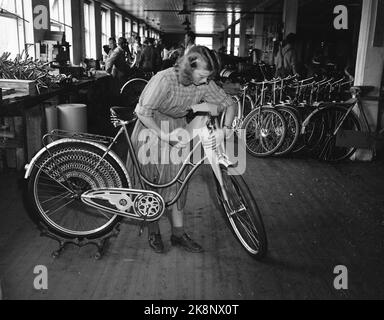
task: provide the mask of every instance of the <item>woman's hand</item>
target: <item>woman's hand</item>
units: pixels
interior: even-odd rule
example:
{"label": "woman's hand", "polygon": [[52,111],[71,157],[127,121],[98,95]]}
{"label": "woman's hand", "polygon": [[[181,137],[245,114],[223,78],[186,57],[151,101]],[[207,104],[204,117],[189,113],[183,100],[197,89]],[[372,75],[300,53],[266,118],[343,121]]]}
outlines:
{"label": "woman's hand", "polygon": [[191,111],[192,109],[193,113],[202,112],[208,112],[213,116],[219,116],[220,112],[219,111],[219,106],[209,103],[204,103],[196,105],[195,105],[191,107]]}
{"label": "woman's hand", "polygon": [[224,126],[223,129],[225,137],[227,140],[231,138],[234,134],[234,130],[231,128],[227,126]]}
{"label": "woman's hand", "polygon": [[188,132],[181,128],[179,128],[170,133],[166,133],[162,132],[160,136],[160,139],[165,142],[169,144],[173,147],[179,148],[181,149],[186,147],[190,140],[189,137]]}

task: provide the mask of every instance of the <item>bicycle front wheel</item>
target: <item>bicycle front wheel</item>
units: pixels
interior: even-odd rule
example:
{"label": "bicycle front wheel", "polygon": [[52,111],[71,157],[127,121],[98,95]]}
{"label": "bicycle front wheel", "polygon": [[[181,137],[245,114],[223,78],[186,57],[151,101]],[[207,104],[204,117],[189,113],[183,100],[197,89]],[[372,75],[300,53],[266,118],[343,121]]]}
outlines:
{"label": "bicycle front wheel", "polygon": [[248,187],[243,178],[239,175],[229,175],[228,170],[222,166],[221,170],[223,181],[222,187],[216,178],[218,200],[225,214],[225,218],[228,225],[236,238],[247,253],[257,260],[263,259],[267,252],[267,238],[260,211]]}
{"label": "bicycle front wheel", "polygon": [[263,108],[258,108],[251,112],[244,121],[242,128],[244,131],[247,150],[250,154],[256,157],[266,157],[274,154],[282,145],[286,136],[286,123],[284,117],[277,111],[269,107],[261,107]]}
{"label": "bicycle front wheel", "polygon": [[52,147],[43,153],[33,168],[28,182],[26,198],[28,202],[28,208],[34,221],[39,225],[43,225],[53,233],[59,236],[67,238],[86,238],[90,239],[97,238],[106,234],[120,221],[121,217],[89,206],[82,202],[81,195],[90,190],[105,188],[129,188],[130,184],[121,165],[109,153],[104,157],[104,151],[93,145],[82,142],[67,142]]}

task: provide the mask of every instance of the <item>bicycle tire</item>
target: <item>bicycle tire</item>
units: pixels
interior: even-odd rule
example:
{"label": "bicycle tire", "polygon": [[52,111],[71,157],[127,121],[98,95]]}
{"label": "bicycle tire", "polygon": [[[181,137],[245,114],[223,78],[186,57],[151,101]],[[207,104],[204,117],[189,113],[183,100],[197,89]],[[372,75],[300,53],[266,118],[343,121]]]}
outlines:
{"label": "bicycle tire", "polygon": [[[243,118],[242,114],[242,110],[240,98],[237,96],[231,96],[233,100],[237,107],[237,113],[232,123],[232,127],[235,129],[237,129],[240,125],[242,117]],[[225,123],[226,113],[226,111],[224,111],[221,116],[220,121],[220,127],[223,128]]]}
{"label": "bicycle tire", "polygon": [[[217,188],[217,199],[223,210],[222,211],[227,225],[230,229],[235,237],[246,252],[256,260],[261,260],[266,256],[268,248],[268,243],[264,225],[261,214],[256,202],[243,178],[239,175],[229,175],[227,168],[221,167],[221,171],[223,179],[223,186],[229,199],[229,203],[225,200],[224,193],[217,179],[215,179]],[[242,209],[234,213],[235,207]]]}
{"label": "bicycle tire", "polygon": [[[253,111],[255,107],[254,104],[254,103],[250,95],[246,95],[245,97],[245,101],[244,105],[242,109],[243,114],[243,118],[245,118],[249,113]],[[240,100],[242,101],[242,97]]]}
{"label": "bicycle tire", "polygon": [[280,106],[276,106],[277,110],[283,115],[286,123],[286,129],[287,129],[285,138],[283,143],[279,149],[275,152],[274,156],[283,156],[288,154],[292,151],[296,144],[299,138],[301,126],[298,118],[296,114],[290,107]]}
{"label": "bicycle tire", "polygon": [[[320,111],[326,127],[326,134],[319,145],[313,150],[313,153],[319,160],[331,162],[338,162],[350,158],[355,152],[357,148],[351,147],[344,147],[335,145],[337,137],[334,133],[336,129],[339,125],[341,120],[346,114],[348,110],[347,108],[339,106],[331,106]],[[361,131],[361,125],[355,113],[350,112],[341,125],[340,130]]]}
{"label": "bicycle tire", "polygon": [[256,157],[267,157],[273,155],[281,147],[284,142],[286,131],[286,124],[283,116],[276,110],[270,107],[258,107],[249,114],[244,121],[242,127],[243,131],[242,132],[243,138],[246,143],[247,152]]}
{"label": "bicycle tire", "polygon": [[311,114],[304,122],[306,123],[303,128],[301,137],[303,148],[302,150],[311,156],[316,158],[316,150],[323,140],[326,134],[326,128],[325,124],[324,119],[318,109],[314,114]]}
{"label": "bicycle tire", "polygon": [[140,78],[133,78],[135,79],[131,79],[124,84],[120,90],[120,93],[122,106],[127,107],[135,108],[139,101],[141,94],[148,83],[148,81],[144,79]]}
{"label": "bicycle tire", "polygon": [[[110,232],[122,218],[117,215],[106,213],[88,206],[81,201],[80,197],[75,197],[91,189],[108,188],[131,188],[130,179],[126,177],[122,164],[118,163],[111,154],[107,154],[103,161],[104,151],[96,146],[89,143],[74,140],[55,145],[44,151],[35,164],[28,179],[26,193],[27,207],[34,222],[39,225],[43,225],[53,233],[61,237],[72,239],[76,238],[81,239],[85,238],[90,239],[98,238]],[[87,218],[90,227],[85,226]],[[99,163],[96,171],[92,170]]]}

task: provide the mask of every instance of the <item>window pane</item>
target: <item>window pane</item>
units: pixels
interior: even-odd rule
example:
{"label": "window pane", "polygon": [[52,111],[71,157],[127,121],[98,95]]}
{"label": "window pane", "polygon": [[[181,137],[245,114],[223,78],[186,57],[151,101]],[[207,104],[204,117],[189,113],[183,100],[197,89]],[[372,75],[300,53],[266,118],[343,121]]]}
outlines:
{"label": "window pane", "polygon": [[235,56],[239,56],[240,39],[241,38],[235,38],[235,43],[234,54]]}
{"label": "window pane", "polygon": [[240,23],[237,23],[235,26],[235,34],[236,36],[240,35]]}
{"label": "window pane", "polygon": [[115,14],[115,33],[117,38],[122,36],[123,27],[122,26],[122,16],[118,14]]}
{"label": "window pane", "polygon": [[0,3],[0,7],[6,10],[7,11],[14,13],[16,13],[15,0],[1,0]]}
{"label": "window pane", "polygon": [[7,30],[7,32],[0,32],[0,47],[2,52],[8,52],[12,53],[12,58],[16,56],[19,52],[18,33],[18,29],[17,20],[13,18],[1,17],[0,18],[0,30]]}
{"label": "window pane", "polygon": [[231,50],[231,38],[229,38],[231,37],[227,38],[227,54],[230,54]]}

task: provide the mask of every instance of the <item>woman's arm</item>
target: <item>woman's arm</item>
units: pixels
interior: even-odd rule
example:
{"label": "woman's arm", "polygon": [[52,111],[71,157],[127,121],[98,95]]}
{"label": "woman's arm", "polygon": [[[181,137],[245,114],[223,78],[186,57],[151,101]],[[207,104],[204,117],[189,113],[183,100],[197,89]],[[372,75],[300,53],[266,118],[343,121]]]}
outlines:
{"label": "woman's arm", "polygon": [[138,118],[142,123],[145,127],[151,130],[162,140],[166,142],[169,142],[169,134],[165,132],[162,131],[158,125],[157,125],[152,116],[146,116],[138,114],[137,113]]}

